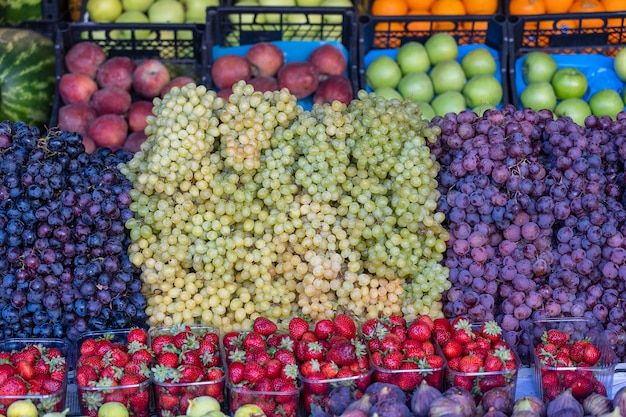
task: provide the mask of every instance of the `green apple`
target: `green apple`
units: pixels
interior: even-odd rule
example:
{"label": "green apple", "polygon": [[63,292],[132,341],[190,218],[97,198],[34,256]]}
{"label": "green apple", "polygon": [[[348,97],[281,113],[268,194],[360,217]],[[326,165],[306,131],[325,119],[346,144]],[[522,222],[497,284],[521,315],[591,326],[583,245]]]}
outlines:
{"label": "green apple", "polygon": [[425,72],[415,71],[417,72],[410,72],[404,75],[398,84],[397,88],[403,98],[409,98],[414,101],[425,102],[430,102],[434,96],[434,91],[431,79]]}
{"label": "green apple", "polygon": [[204,395],[206,396],[200,396],[190,399],[186,413],[187,417],[200,417],[204,415],[213,411],[220,411],[220,403],[214,398],[210,396]]}
{"label": "green apple", "polygon": [[124,12],[133,11],[146,12],[155,0],[122,0],[122,4]]}
{"label": "green apple", "polygon": [[175,0],[157,0],[148,8],[148,17],[151,23],[185,23],[185,12],[183,4]]}
{"label": "green apple", "polygon": [[542,51],[533,51],[526,55],[522,67],[522,77],[525,83],[537,82],[542,81],[550,82],[558,68],[558,64],[552,56]]}
{"label": "green apple", "polygon": [[586,93],[588,86],[588,82],[586,76],[580,70],[573,68],[567,67],[558,70],[553,76],[551,82],[558,99],[575,98],[581,98]]}
{"label": "green apple", "polygon": [[422,43],[413,41],[404,44],[400,47],[396,56],[396,59],[404,75],[411,72],[426,72],[430,69],[431,63],[426,49]]}
{"label": "green apple", "polygon": [[388,100],[397,100],[402,101],[403,99],[402,95],[399,92],[399,91],[392,87],[380,87],[376,89],[375,88],[374,92],[377,96],[385,98]]}
{"label": "green apple", "polygon": [[284,20],[286,24],[283,29],[282,40],[286,41],[291,40],[305,41],[320,40],[320,31],[322,20],[322,16],[319,14],[311,14],[292,13],[284,15]]}
{"label": "green apple", "polygon": [[[115,23],[142,23],[140,24],[150,23],[146,14],[139,11],[124,11],[115,21]],[[132,29],[127,30],[123,29],[118,30],[112,30],[110,34],[111,38],[116,39],[131,39],[133,31]],[[152,31],[148,29],[135,29],[134,32],[136,39],[148,39],[152,35]]]}
{"label": "green apple", "polygon": [[495,106],[487,105],[489,104],[485,104],[483,105],[479,105],[471,110],[479,116],[482,116],[485,112],[486,111],[491,109],[495,110],[496,108]]}
{"label": "green apple", "polygon": [[503,97],[503,89],[501,84],[493,75],[485,74],[479,74],[469,79],[463,89],[463,95],[465,96],[468,107],[472,108],[484,105],[496,106],[500,103]]}
{"label": "green apple", "polygon": [[38,412],[37,408],[29,398],[24,400],[19,400],[12,402],[6,410],[6,417],[38,417]]}
{"label": "green apple", "polygon": [[489,50],[483,47],[479,47],[472,50],[465,55],[461,61],[462,68],[465,72],[467,77],[470,78],[474,76],[483,74],[492,75],[496,74],[497,67],[495,59]]}
{"label": "green apple", "polygon": [[105,402],[98,410],[97,417],[129,417],[129,413],[123,403],[117,402]]}
{"label": "green apple", "polygon": [[[322,7],[331,7],[352,8],[353,4],[351,0],[323,0],[319,6]],[[323,20],[324,18],[324,23],[331,24],[336,24],[341,25],[343,22],[343,15],[339,14],[325,14]]]}
{"label": "green apple", "polygon": [[428,120],[428,121],[432,120],[435,116],[435,112],[433,108],[429,103],[425,102],[417,102],[418,107],[422,115],[422,118]]}
{"label": "green apple", "polygon": [[[296,0],[258,0],[260,6],[267,7],[282,7],[280,8],[289,7],[296,7]],[[281,16],[286,19],[286,14],[274,13],[264,13],[263,15],[266,23],[273,24],[280,24],[281,20]]]}
{"label": "green apple", "polygon": [[90,21],[104,23],[110,23],[115,21],[123,12],[123,7],[120,0],[88,0],[86,7],[86,11],[88,12]]}
{"label": "green apple", "polygon": [[463,95],[459,92],[455,91],[447,91],[435,97],[432,101],[431,105],[436,115],[443,116],[448,113],[458,113],[462,111],[467,109],[465,99]]}
{"label": "green apple", "polygon": [[579,125],[584,126],[584,121],[586,117],[592,114],[591,109],[588,103],[583,100],[579,98],[568,98],[558,103],[554,111],[554,114],[559,117],[564,116],[569,116],[573,121]]}
{"label": "green apple", "polygon": [[297,6],[306,7],[317,7],[321,5],[322,0],[296,0],[296,4]]}
{"label": "green apple", "polygon": [[233,417],[265,417],[265,413],[263,411],[258,405],[249,403],[250,404],[245,404],[237,408],[234,413]]}
{"label": "green apple", "polygon": [[185,5],[185,23],[196,23],[200,24],[206,22],[206,9],[209,7],[215,7],[219,6],[219,0],[186,0]]}
{"label": "green apple", "polygon": [[614,59],[614,69],[621,81],[626,82],[626,48],[622,48],[616,55]]}
{"label": "green apple", "polygon": [[366,83],[371,89],[375,90],[381,87],[389,87],[396,88],[402,77],[402,72],[396,61],[387,55],[381,55],[373,60],[369,65],[365,71]]}
{"label": "green apple", "polygon": [[624,110],[624,102],[618,92],[609,88],[595,92],[589,99],[589,106],[593,115],[601,117],[605,115],[609,116],[614,120],[619,112]]}
{"label": "green apple", "polygon": [[[235,26],[235,30],[239,29],[242,30],[263,30],[262,24],[265,23],[265,15],[261,14],[255,15],[255,13],[232,13],[229,15],[229,19]],[[257,0],[240,0],[234,5],[240,7],[258,7],[259,5]],[[259,25],[252,25],[256,22]],[[240,42],[237,40],[237,44]],[[239,38],[237,35],[238,40]]]}
{"label": "green apple", "polygon": [[67,408],[62,411],[58,412],[48,412],[43,415],[43,417],[66,417],[69,412],[70,412],[70,408]]}
{"label": "green apple", "polygon": [[456,60],[458,53],[458,44],[453,36],[445,32],[439,32],[429,37],[424,44],[431,64],[434,65],[445,60]]}
{"label": "green apple", "polygon": [[520,99],[521,103],[524,107],[528,107],[535,111],[546,109],[553,111],[555,109],[557,102],[557,98],[551,83],[546,81],[541,81],[537,82],[533,82],[527,85],[520,95]]}
{"label": "green apple", "polygon": [[440,94],[447,91],[454,91],[461,92],[467,80],[465,74],[459,62],[455,60],[449,59],[450,60],[445,60],[438,63],[433,67],[430,73],[430,77],[432,81],[435,93]]}

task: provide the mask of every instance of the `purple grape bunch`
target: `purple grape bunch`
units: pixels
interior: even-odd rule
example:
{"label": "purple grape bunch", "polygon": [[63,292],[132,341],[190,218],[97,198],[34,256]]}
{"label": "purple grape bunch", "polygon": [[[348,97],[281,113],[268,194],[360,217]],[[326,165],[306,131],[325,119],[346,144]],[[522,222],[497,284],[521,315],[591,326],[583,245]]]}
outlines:
{"label": "purple grape bunch", "polygon": [[521,330],[524,323],[535,317],[580,316],[595,317],[608,331],[620,357],[624,357],[624,303],[620,299],[626,276],[626,242],[624,238],[624,162],[626,158],[626,144],[620,132],[625,132],[626,114],[621,114],[614,123],[608,118],[589,117],[584,128],[565,117],[555,121],[550,111],[519,110],[506,104],[501,110],[488,110],[480,117],[469,111],[434,118],[432,122],[441,128],[442,135],[430,148],[442,164],[439,180],[440,199],[438,208],[447,214],[446,226],[451,237],[444,261],[449,268],[452,286],[445,294],[444,314],[448,317],[466,315],[476,322],[497,318],[504,330],[506,338],[519,347],[523,359],[528,360]]}
{"label": "purple grape bunch", "polygon": [[141,293],[141,282],[138,269],[128,260],[127,250],[130,239],[124,223],[131,217],[129,191],[132,185],[117,169],[118,164],[129,160],[133,156],[126,151],[103,148],[92,154],[86,153],[80,135],[62,130],[51,130],[42,135],[39,129],[20,122],[14,123],[0,122],[0,278],[0,337],[51,337],[75,339],[87,331],[146,325],[146,299]]}

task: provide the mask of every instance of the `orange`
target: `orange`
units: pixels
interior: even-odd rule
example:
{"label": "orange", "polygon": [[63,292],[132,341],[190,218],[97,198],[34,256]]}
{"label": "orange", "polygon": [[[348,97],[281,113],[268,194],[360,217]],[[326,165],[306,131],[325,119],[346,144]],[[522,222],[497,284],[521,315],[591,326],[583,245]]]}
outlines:
{"label": "orange", "polygon": [[377,16],[397,16],[406,15],[408,11],[408,6],[405,0],[374,0],[371,5],[371,14]]}
{"label": "orange", "polygon": [[555,25],[554,21],[544,21],[540,22],[539,26],[541,30],[546,30],[555,31],[556,34],[565,33],[571,29],[575,29],[579,27],[579,21],[575,19],[565,19],[556,21]]}
{"label": "orange", "polygon": [[626,11],[626,0],[601,0],[602,5],[604,6],[605,10],[610,12],[617,11]]}
{"label": "orange", "polygon": [[545,3],[546,12],[550,14],[561,13],[567,13],[572,4],[574,0],[547,0]]}
{"label": "orange", "polygon": [[465,7],[466,13],[470,15],[486,15],[493,14],[497,12],[498,4],[498,0],[464,0],[463,2]]}
{"label": "orange", "polygon": [[511,15],[538,15],[546,13],[546,8],[545,4],[543,0],[511,0],[509,4],[509,10]]}
{"label": "orange", "polygon": [[409,10],[423,10],[428,11],[434,2],[436,0],[406,0]]}
{"label": "orange", "polygon": [[[569,10],[570,13],[589,13],[602,12],[607,11],[603,5],[600,1],[596,0],[575,0]],[[581,28],[590,28],[603,27],[604,23],[602,19],[581,19]]]}
{"label": "orange", "polygon": [[380,22],[375,25],[375,34],[373,42],[374,46],[378,49],[382,49],[399,48],[401,45],[401,41],[399,37],[404,32],[404,24],[401,22]]}
{"label": "orange", "polygon": [[[466,13],[465,8],[461,0],[436,0],[431,7],[430,11],[432,15],[465,15]],[[434,30],[454,30],[455,26],[454,22],[439,21],[434,23]]]}
{"label": "orange", "polygon": [[[407,26],[407,30],[412,31],[418,32],[420,31],[424,31],[428,32],[432,30],[432,22],[424,20],[416,20],[408,23]],[[428,10],[414,10],[410,9],[408,14],[412,16],[426,16],[431,14]]]}

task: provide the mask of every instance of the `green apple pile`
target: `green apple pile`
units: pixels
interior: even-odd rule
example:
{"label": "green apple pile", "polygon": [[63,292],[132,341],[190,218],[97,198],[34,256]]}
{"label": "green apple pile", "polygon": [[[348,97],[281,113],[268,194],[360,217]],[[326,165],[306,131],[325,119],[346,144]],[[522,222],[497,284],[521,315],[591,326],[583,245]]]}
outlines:
{"label": "green apple pile", "polygon": [[415,41],[406,43],[399,48],[395,59],[388,55],[381,55],[372,60],[365,70],[365,80],[368,88],[377,94],[387,98],[410,99],[418,103],[424,118],[430,120],[436,115],[444,115],[450,112],[458,113],[469,108],[480,114],[487,108],[492,108],[501,103],[503,96],[503,87],[495,76],[497,68],[496,62],[490,51],[484,47],[476,47],[460,59],[458,45],[455,39],[447,33],[442,32],[432,36],[423,44]]}
{"label": "green apple pile", "polygon": [[[546,109],[553,111],[556,116],[569,116],[576,124],[583,125],[585,118],[590,115],[601,116],[609,116],[614,120],[619,112],[624,110],[626,95],[622,97],[618,91],[608,88],[590,92],[587,76],[579,69],[567,66],[560,67],[554,57],[542,51],[533,51],[526,55],[522,67],[522,77],[526,85],[519,97],[521,105],[535,110]],[[620,79],[626,82],[626,54],[623,49],[614,60],[614,69]],[[589,95],[588,100],[584,98]]]}
{"label": "green apple pile", "polygon": [[178,24],[182,23],[197,24],[203,24],[206,20],[206,7],[219,6],[219,0],[87,0],[86,9],[90,21],[102,23],[171,23]]}

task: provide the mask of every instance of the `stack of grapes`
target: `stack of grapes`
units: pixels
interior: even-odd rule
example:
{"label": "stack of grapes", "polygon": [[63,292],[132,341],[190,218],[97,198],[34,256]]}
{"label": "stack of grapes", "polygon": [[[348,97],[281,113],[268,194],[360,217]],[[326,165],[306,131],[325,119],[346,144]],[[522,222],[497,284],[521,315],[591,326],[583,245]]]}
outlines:
{"label": "stack of grapes", "polygon": [[625,354],[622,340],[624,307],[618,296],[623,287],[625,244],[621,229],[626,213],[620,200],[624,187],[619,178],[624,169],[620,164],[616,134],[619,130],[605,118],[588,118],[586,129],[565,118],[557,120],[547,111],[516,110],[510,105],[501,110],[488,110],[481,118],[469,112],[435,118],[432,123],[441,127],[442,135],[430,148],[441,162],[439,209],[447,213],[447,227],[451,236],[444,262],[449,267],[452,286],[445,294],[444,314],[449,317],[465,315],[478,322],[496,317],[505,331],[508,341],[519,346],[523,358],[529,359],[520,340],[522,323],[535,317],[578,316],[595,317],[610,331],[619,356]]}
{"label": "stack of grapes", "polygon": [[116,169],[117,164],[128,160],[132,155],[121,151],[113,153],[107,148],[90,155],[85,152],[80,136],[66,131],[52,130],[43,135],[39,130],[22,123],[1,122],[0,127],[0,275],[0,337],[66,337],[75,339],[86,331],[128,327],[134,325],[145,325],[145,299],[142,293],[138,270],[129,260],[127,253],[129,237],[124,224],[131,216],[129,191],[132,185]]}

